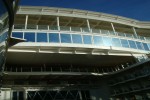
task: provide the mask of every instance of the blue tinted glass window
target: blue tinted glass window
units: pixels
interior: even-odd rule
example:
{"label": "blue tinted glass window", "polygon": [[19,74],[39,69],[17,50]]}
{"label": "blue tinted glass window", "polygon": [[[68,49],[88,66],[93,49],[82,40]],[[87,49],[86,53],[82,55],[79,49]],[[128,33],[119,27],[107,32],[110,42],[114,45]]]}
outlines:
{"label": "blue tinted glass window", "polygon": [[131,40],[128,40],[130,47],[131,48],[137,49],[135,42]]}
{"label": "blue tinted glass window", "polygon": [[6,32],[2,34],[0,34],[0,43],[5,41],[7,38],[7,34],[9,33]]}
{"label": "blue tinted glass window", "polygon": [[142,43],[140,42],[136,42],[137,46],[137,48],[143,50]]}
{"label": "blue tinted glass window", "polygon": [[116,38],[112,38],[112,46],[118,47],[122,47],[121,46],[120,40]]}
{"label": "blue tinted glass window", "polygon": [[112,38],[107,37],[103,37],[103,40],[104,46],[112,46],[111,39]]}
{"label": "blue tinted glass window", "polygon": [[12,32],[12,37],[21,38],[23,38],[23,33],[21,32]]}
{"label": "blue tinted glass window", "polygon": [[35,42],[35,33],[25,33],[24,35],[24,39],[26,39],[26,41],[31,42]]}
{"label": "blue tinted glass window", "polygon": [[0,17],[4,14],[6,13],[6,9],[5,5],[2,0],[0,0]]}
{"label": "blue tinted glass window", "polygon": [[83,38],[84,44],[92,44],[91,37],[90,35],[83,35]]}
{"label": "blue tinted glass window", "polygon": [[2,41],[2,35],[0,35],[0,44]]}
{"label": "blue tinted glass window", "polygon": [[145,50],[149,51],[149,47],[148,47],[147,43],[143,43],[143,46]]}
{"label": "blue tinted glass window", "polygon": [[37,33],[37,42],[47,42],[47,33]]}
{"label": "blue tinted glass window", "polygon": [[8,32],[6,32],[2,35],[3,37],[3,41],[5,41],[6,40],[8,35],[7,36]]}
{"label": "blue tinted glass window", "polygon": [[147,44],[150,49],[150,43]]}
{"label": "blue tinted glass window", "polygon": [[123,39],[119,39],[121,40],[122,47],[124,47],[129,48],[128,41]]}
{"label": "blue tinted glass window", "polygon": [[72,33],[72,37],[73,43],[78,43],[82,44],[82,39],[81,35],[73,34]]}
{"label": "blue tinted glass window", "polygon": [[61,38],[61,43],[71,43],[71,38],[70,34],[60,34]]}
{"label": "blue tinted glass window", "polygon": [[50,33],[49,36],[49,42],[58,43],[59,41],[59,34],[57,33]]}
{"label": "blue tinted glass window", "polygon": [[94,45],[97,45],[102,46],[103,44],[102,37],[100,36],[95,36],[93,37],[94,41]]}

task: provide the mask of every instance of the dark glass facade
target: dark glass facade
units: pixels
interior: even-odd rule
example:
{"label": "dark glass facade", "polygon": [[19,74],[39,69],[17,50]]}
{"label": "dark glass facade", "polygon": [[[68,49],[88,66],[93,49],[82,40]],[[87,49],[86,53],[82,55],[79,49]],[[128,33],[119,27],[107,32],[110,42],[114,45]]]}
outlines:
{"label": "dark glass facade", "polygon": [[[2,77],[2,72],[3,72],[3,71],[6,58],[6,53],[8,45],[8,38],[11,30],[12,22],[13,24],[13,19],[14,15],[12,6],[13,0],[0,0],[0,71]],[[1,80],[2,78],[1,76]]]}
{"label": "dark glass facade", "polygon": [[6,22],[7,24],[8,18],[8,14],[7,9],[3,1],[4,0],[0,0],[0,70],[2,71],[3,68],[2,67],[4,63],[5,59],[5,57],[3,56],[5,56],[6,42],[5,41],[7,37],[7,27],[8,29]]}

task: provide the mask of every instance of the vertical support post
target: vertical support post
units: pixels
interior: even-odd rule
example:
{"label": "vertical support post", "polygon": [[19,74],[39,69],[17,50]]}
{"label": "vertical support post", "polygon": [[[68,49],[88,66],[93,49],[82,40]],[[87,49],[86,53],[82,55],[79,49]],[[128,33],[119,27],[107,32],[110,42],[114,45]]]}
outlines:
{"label": "vertical support post", "polygon": [[114,26],[114,25],[115,24],[111,23],[112,28],[114,32],[116,32]]}
{"label": "vertical support post", "polygon": [[47,29],[50,30],[49,25],[47,25]]}
{"label": "vertical support post", "polygon": [[60,32],[60,23],[58,15],[57,17],[57,27]]}
{"label": "vertical support post", "polygon": [[138,36],[136,31],[134,27],[132,27],[134,34],[135,37],[138,38]]}
{"label": "vertical support post", "polygon": [[24,100],[27,100],[28,91],[26,90],[24,90]]}
{"label": "vertical support post", "polygon": [[90,32],[90,24],[88,19],[86,20],[87,22],[87,26]]}
{"label": "vertical support post", "polygon": [[80,96],[80,100],[84,100],[82,98],[81,90],[78,90],[79,96]]}
{"label": "vertical support post", "polygon": [[25,25],[25,29],[27,29],[28,19],[28,15],[26,15]]}

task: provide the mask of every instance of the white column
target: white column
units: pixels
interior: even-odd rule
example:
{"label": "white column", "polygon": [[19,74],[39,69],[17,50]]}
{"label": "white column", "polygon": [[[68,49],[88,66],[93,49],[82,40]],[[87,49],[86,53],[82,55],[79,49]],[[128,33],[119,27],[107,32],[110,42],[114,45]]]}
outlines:
{"label": "white column", "polygon": [[90,32],[90,24],[88,18],[87,20],[87,26]]}
{"label": "white column", "polygon": [[25,25],[25,29],[27,29],[28,19],[28,15],[26,15]]}
{"label": "white column", "polygon": [[59,32],[60,30],[60,26],[59,17],[57,17],[57,25]]}
{"label": "white column", "polygon": [[116,32],[114,26],[112,22],[111,25],[114,32],[115,33]]}
{"label": "white column", "polygon": [[132,27],[134,34],[134,36],[138,38],[137,32],[136,31],[134,27]]}
{"label": "white column", "polygon": [[82,98],[81,90],[78,90],[79,95],[80,99],[80,100],[84,100]]}
{"label": "white column", "polygon": [[24,90],[24,100],[27,100],[28,91],[26,90]]}

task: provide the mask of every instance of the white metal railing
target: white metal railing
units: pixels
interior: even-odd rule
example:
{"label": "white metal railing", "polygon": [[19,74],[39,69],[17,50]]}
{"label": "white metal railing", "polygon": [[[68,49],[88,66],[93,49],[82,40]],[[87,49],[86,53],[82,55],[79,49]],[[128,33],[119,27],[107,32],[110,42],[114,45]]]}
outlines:
{"label": "white metal railing", "polygon": [[[146,41],[150,41],[150,37],[137,36],[139,37],[132,35],[134,34],[128,33],[114,32],[114,31],[99,29],[91,29],[84,27],[75,27],[61,26],[60,27],[56,26],[41,25],[27,25],[27,29],[31,29],[42,30],[54,30],[59,31],[60,28],[60,31],[68,31],[81,32],[85,32],[92,33],[97,34],[95,33],[99,34],[112,35],[117,36],[130,38],[134,39],[138,39]],[[21,24],[22,25],[18,24],[15,24],[14,27],[14,29],[25,29],[25,25]]]}

